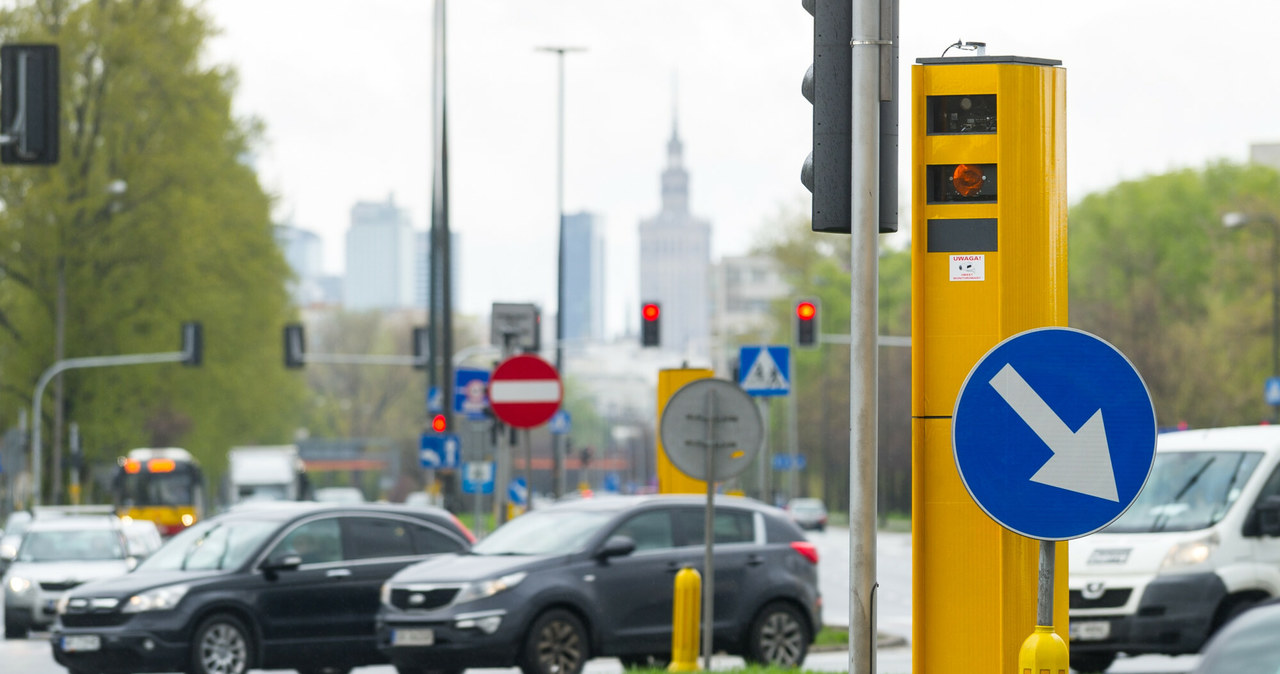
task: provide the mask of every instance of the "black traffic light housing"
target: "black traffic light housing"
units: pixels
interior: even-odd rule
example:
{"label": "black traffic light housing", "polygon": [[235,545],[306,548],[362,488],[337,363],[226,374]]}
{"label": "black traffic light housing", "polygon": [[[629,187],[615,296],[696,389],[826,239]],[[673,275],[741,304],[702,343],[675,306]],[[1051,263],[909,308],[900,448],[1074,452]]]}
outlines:
{"label": "black traffic light housing", "polygon": [[[801,92],[813,106],[813,149],[802,166],[801,181],[812,194],[811,229],[816,232],[850,234],[852,224],[852,99],[853,0],[802,0],[802,6],[814,19],[813,62],[802,80]],[[897,206],[898,105],[897,100],[898,62],[898,0],[879,0],[880,10],[879,161],[879,233],[897,232]],[[861,44],[862,49],[873,45]]]}
{"label": "black traffic light housing", "polygon": [[655,302],[647,302],[642,305],[641,317],[642,347],[659,347],[661,332],[660,326],[661,318],[661,309],[659,304]]}
{"label": "black traffic light housing", "polygon": [[182,351],[185,357],[181,361],[183,365],[194,367],[202,365],[203,357],[203,336],[202,323],[198,321],[189,321],[182,324]]}
{"label": "black traffic light housing", "polygon": [[427,327],[414,327],[412,332],[413,366],[414,369],[423,370],[427,369],[429,362],[430,345],[429,347],[430,334]]}
{"label": "black traffic light housing", "polygon": [[0,162],[7,164],[52,164],[57,162],[59,154],[60,110],[59,77],[59,54],[57,45],[39,44],[14,44],[0,46],[0,137]]}
{"label": "black traffic light housing", "polygon": [[797,346],[803,348],[813,348],[818,345],[820,329],[819,314],[820,305],[817,299],[804,299],[797,302],[795,309],[796,335]]}
{"label": "black traffic light housing", "polygon": [[305,338],[303,326],[299,324],[289,324],[284,327],[284,363],[286,368],[293,369],[301,369],[305,364]]}

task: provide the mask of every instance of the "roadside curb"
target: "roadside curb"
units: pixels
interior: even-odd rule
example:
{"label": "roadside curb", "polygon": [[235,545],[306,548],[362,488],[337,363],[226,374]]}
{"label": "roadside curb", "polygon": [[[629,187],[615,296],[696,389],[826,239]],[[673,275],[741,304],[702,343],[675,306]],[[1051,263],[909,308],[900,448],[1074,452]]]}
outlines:
{"label": "roadside curb", "polygon": [[[877,648],[892,648],[905,646],[909,643],[907,639],[898,635],[881,632],[877,633]],[[823,652],[848,651],[848,644],[826,644],[824,645],[811,645],[809,652]]]}

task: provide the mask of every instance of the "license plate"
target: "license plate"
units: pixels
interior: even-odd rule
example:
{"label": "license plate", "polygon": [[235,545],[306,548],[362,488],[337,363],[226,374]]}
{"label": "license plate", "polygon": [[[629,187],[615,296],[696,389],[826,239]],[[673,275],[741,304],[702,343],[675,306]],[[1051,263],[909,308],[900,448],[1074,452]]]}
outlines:
{"label": "license plate", "polygon": [[1069,636],[1072,641],[1094,641],[1107,639],[1110,635],[1110,622],[1106,621],[1071,621],[1069,628]]}
{"label": "license plate", "polygon": [[393,646],[426,646],[433,645],[434,641],[434,633],[432,629],[397,629],[392,632],[391,642]]}
{"label": "license plate", "polygon": [[101,649],[101,641],[99,635],[75,635],[62,637],[62,650],[65,652],[74,652],[97,651]]}

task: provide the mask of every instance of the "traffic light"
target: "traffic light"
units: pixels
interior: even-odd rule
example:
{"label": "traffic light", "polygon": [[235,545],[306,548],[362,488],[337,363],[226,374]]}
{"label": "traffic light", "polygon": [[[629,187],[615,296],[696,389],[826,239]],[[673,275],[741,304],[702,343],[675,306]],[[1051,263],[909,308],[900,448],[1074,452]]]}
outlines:
{"label": "traffic light", "polygon": [[181,364],[194,367],[202,365],[203,344],[202,324],[196,320],[182,323],[182,352],[184,356]]}
{"label": "traffic light", "polygon": [[802,0],[802,5],[814,18],[813,62],[804,76],[801,89],[804,96],[813,106],[813,147],[802,168],[801,181],[812,194],[812,230],[820,232],[851,233],[851,166],[852,66],[852,0]]}
{"label": "traffic light", "polygon": [[654,302],[643,303],[642,310],[642,346],[647,347],[655,347],[660,346],[660,318],[661,312],[659,303]]}
{"label": "traffic light", "polygon": [[284,327],[284,359],[285,367],[291,369],[298,369],[303,367],[305,363],[305,341],[303,328],[302,324],[289,324]]}
{"label": "traffic light", "polygon": [[58,47],[54,45],[14,44],[0,46],[0,136],[6,136],[0,148],[0,162],[7,164],[52,164],[57,162],[59,153],[60,112]]}
{"label": "traffic light", "polygon": [[444,433],[447,429],[447,421],[445,415],[441,414],[437,414],[433,417],[431,426],[433,431],[437,433]]}
{"label": "traffic light", "polygon": [[819,322],[818,317],[818,300],[803,300],[798,302],[795,309],[797,345],[803,348],[812,348],[818,345]]}
{"label": "traffic light", "polygon": [[427,327],[414,327],[412,331],[413,369],[426,370],[429,364],[429,357],[430,349],[429,345],[430,335]]}
{"label": "traffic light", "polygon": [[[811,229],[817,232],[850,234],[851,230],[853,77],[853,0],[802,0],[802,5],[814,19],[813,61],[802,81],[801,92],[813,106],[813,149],[802,166],[801,181],[812,194]],[[880,27],[879,34],[880,81],[878,89],[879,161],[879,233],[897,232],[898,74],[898,0],[879,0]],[[863,49],[876,45],[860,44]]]}

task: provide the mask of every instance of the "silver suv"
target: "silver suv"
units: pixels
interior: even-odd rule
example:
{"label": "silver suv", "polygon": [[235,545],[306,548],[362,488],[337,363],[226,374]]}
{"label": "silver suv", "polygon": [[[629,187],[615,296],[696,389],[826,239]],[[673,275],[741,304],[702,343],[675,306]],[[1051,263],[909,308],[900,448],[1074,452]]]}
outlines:
{"label": "silver suv", "polygon": [[121,575],[133,569],[141,559],[159,547],[160,539],[153,523],[123,519],[110,514],[90,515],[51,513],[47,515],[38,512],[26,532],[15,558],[3,577],[5,639],[24,638],[30,630],[47,628],[56,619],[56,603],[63,593],[87,581]]}

